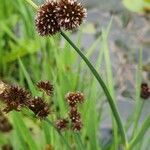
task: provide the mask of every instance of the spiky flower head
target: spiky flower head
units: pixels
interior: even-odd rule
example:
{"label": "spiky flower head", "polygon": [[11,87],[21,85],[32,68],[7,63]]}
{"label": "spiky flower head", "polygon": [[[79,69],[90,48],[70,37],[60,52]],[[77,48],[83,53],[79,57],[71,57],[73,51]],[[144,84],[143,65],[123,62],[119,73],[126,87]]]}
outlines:
{"label": "spiky flower head", "polygon": [[150,88],[149,88],[147,83],[142,83],[141,86],[141,93],[140,94],[141,98],[146,99],[148,99],[150,96]]}
{"label": "spiky flower head", "polygon": [[79,122],[81,118],[81,116],[79,112],[78,112],[76,107],[71,107],[71,109],[69,113],[69,117],[72,123]]}
{"label": "spiky flower head", "polygon": [[82,129],[83,125],[81,121],[78,121],[72,124],[72,130],[76,132],[78,132]]}
{"label": "spiky flower head", "polygon": [[75,0],[62,0],[59,2],[59,6],[58,11],[60,13],[57,13],[58,17],[58,22],[60,26],[60,27],[64,28],[66,30],[71,30],[75,29],[80,25],[82,24],[83,20],[86,16],[86,9],[80,4],[82,3],[79,3]]}
{"label": "spiky flower head", "polygon": [[27,102],[29,103],[27,105],[29,109],[33,111],[36,116],[37,117],[41,119],[42,119],[48,116],[50,112],[49,108],[47,103],[46,102],[45,103],[43,99],[39,97],[36,97],[31,100]]}
{"label": "spiky flower head", "polygon": [[42,36],[47,36],[52,35],[58,32],[59,30],[60,32],[60,27],[57,22],[57,18],[58,14],[57,14],[58,12],[57,11],[58,3],[53,1],[47,0],[44,4],[39,7],[35,20],[36,30],[37,28],[38,33]]}
{"label": "spiky flower head", "polygon": [[84,97],[83,93],[79,92],[68,92],[66,96],[66,99],[69,105],[69,106],[73,107],[77,105],[76,104],[84,102]]}
{"label": "spiky flower head", "polygon": [[52,84],[48,81],[41,81],[37,83],[37,87],[41,90],[45,92],[46,94],[50,96],[53,95],[54,88]]}
{"label": "spiky flower head", "polygon": [[68,126],[69,121],[66,119],[60,119],[56,121],[56,128],[60,131],[65,130]]}
{"label": "spiky flower head", "polygon": [[21,107],[25,106],[27,101],[29,100],[31,96],[29,92],[22,88],[18,86],[12,85],[11,85],[7,87],[3,93],[2,99],[3,99],[6,105],[6,108],[4,110],[6,113],[12,110],[20,111]]}

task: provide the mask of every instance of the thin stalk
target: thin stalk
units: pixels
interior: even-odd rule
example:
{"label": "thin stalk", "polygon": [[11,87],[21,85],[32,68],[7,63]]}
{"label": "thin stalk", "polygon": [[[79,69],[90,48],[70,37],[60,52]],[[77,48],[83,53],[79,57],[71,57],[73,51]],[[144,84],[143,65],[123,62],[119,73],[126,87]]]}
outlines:
{"label": "thin stalk", "polygon": [[[99,83],[103,90],[106,96],[111,109],[114,116],[117,124],[120,131],[123,142],[123,143],[126,149],[128,146],[128,144],[124,128],[122,123],[121,118],[119,114],[119,112],[113,100],[113,98],[112,98],[106,85],[96,70],[93,66],[81,51],[70,39],[65,33],[61,31],[61,34],[68,42],[81,57],[87,65]],[[38,6],[31,1],[33,0],[26,0],[27,2],[37,10]]]}
{"label": "thin stalk", "polygon": [[121,119],[120,115],[119,114],[118,110],[115,103],[114,104],[114,100],[112,98],[106,85],[96,70],[86,57],[81,51],[70,39],[65,33],[61,31],[61,34],[68,42],[81,57],[87,65],[99,83],[103,90],[107,98],[109,104],[111,108],[113,114],[117,123],[118,127],[120,130],[123,141],[124,144],[127,145],[127,140],[124,129]]}
{"label": "thin stalk", "polygon": [[64,137],[61,133],[60,131],[59,133],[59,131],[55,126],[50,120],[46,118],[45,121],[53,127],[58,133],[61,137],[61,138],[66,145],[68,149],[69,150],[71,150],[72,149]]}

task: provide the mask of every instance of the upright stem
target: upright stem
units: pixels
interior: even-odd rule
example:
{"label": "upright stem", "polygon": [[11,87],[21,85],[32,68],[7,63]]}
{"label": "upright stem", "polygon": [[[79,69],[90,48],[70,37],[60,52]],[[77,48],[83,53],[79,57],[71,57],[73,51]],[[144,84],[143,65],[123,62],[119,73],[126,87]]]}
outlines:
{"label": "upright stem", "polygon": [[80,56],[84,61],[87,65],[97,80],[102,88],[107,98],[109,104],[111,108],[113,114],[117,123],[119,129],[123,140],[123,142],[127,147],[127,140],[125,132],[120,116],[117,108],[110,94],[106,85],[96,70],[86,57],[81,51],[70,39],[65,33],[61,31],[61,34],[68,42]]}

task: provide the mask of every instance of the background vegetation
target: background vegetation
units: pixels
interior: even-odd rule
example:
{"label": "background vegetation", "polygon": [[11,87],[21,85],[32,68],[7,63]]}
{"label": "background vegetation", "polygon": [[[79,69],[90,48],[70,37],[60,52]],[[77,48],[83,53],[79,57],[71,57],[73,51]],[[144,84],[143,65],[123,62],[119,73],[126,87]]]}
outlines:
{"label": "background vegetation", "polygon": [[[103,107],[107,101],[103,91],[85,64],[64,38],[59,34],[52,37],[44,38],[39,36],[35,30],[34,20],[35,14],[35,10],[23,0],[1,0],[0,11],[0,79],[8,83],[17,84],[30,90],[35,95],[42,95],[37,90],[34,84],[41,80],[50,80],[54,85],[54,95],[51,100],[53,103],[53,109],[58,110],[48,117],[51,122],[57,118],[65,116],[68,112],[68,107],[65,100],[65,94],[69,91],[80,91],[84,93],[86,101],[80,108],[84,126],[80,133],[76,133],[69,131],[64,132],[60,135],[55,129],[54,127],[47,122],[38,120],[28,115],[29,112],[25,110],[22,113],[12,112],[6,115],[12,124],[13,129],[10,133],[5,133],[0,132],[0,144],[1,148],[5,144],[11,144],[15,150],[28,150],[26,149],[37,150],[45,149],[49,150],[54,149],[58,150],[63,149],[63,150],[70,149],[68,146],[78,150],[83,149],[88,150],[106,149],[110,150],[123,149],[119,132],[110,109],[106,107],[107,111],[112,119],[111,140],[106,142],[103,138],[102,131],[100,125],[103,120],[102,116],[104,111]],[[133,113],[128,118],[124,125],[131,145],[133,146],[135,150],[148,150],[150,137],[143,138],[143,136],[149,127],[150,122],[148,117],[143,124],[142,128],[138,126],[138,124],[143,105],[143,102],[140,97],[140,85],[142,81],[141,75],[142,73],[142,49],[139,49],[138,58],[138,63],[135,74],[135,88],[132,96],[135,101],[135,107]],[[115,90],[115,83],[112,71],[111,57],[109,51],[108,38],[111,27],[112,19],[107,27],[103,27],[101,34],[97,36],[95,42],[86,50],[83,49],[83,53],[93,62],[93,64],[103,78],[108,88],[111,95],[116,102],[117,98]],[[79,48],[84,46],[81,44],[84,25],[83,24],[76,33],[77,37],[74,41]],[[101,45],[97,54],[97,58],[93,60],[94,49],[100,45]],[[71,37],[71,32],[66,34]],[[105,66],[102,72],[101,67]],[[46,101],[50,101],[48,97]]]}

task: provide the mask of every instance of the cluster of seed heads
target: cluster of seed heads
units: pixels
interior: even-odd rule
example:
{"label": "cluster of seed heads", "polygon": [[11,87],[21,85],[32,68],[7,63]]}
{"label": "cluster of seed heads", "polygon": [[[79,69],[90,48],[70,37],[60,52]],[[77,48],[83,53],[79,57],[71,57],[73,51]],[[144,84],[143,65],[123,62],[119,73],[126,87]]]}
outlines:
{"label": "cluster of seed heads", "polygon": [[66,129],[68,126],[70,120],[71,128],[72,130],[76,132],[80,131],[81,130],[83,125],[81,119],[81,115],[78,110],[77,108],[77,104],[85,102],[84,101],[84,97],[83,93],[79,92],[68,92],[65,97],[69,106],[69,108],[68,119],[59,119],[56,123],[56,125],[57,129],[61,131],[62,130]]}
{"label": "cluster of seed heads", "polygon": [[61,0],[58,2],[47,0],[43,5],[39,6],[37,14],[35,20],[36,28],[38,32],[41,36],[44,36],[53,35],[61,30],[61,28],[65,29],[66,30],[71,30],[75,29],[80,25],[82,24],[83,20],[86,16],[86,9],[79,3],[75,0]]}
{"label": "cluster of seed heads", "polygon": [[[39,97],[36,97],[32,96],[32,94],[23,88],[15,85],[9,85],[2,82],[0,82],[0,97],[6,106],[3,110],[3,111],[7,113],[14,110],[17,111],[21,111],[23,107],[25,107],[29,109],[34,113],[37,118],[43,119],[47,117],[51,112],[48,103],[45,102],[43,98]],[[61,131],[68,128],[68,124],[70,123],[71,125],[71,129],[74,131],[80,131],[82,127],[81,114],[78,112],[77,105],[84,102],[84,97],[83,93],[79,92],[68,92],[65,97],[69,106],[69,110],[68,117],[67,119],[62,118],[57,120],[55,123],[58,130]],[[48,81],[41,81],[36,84],[38,89],[49,96],[53,95],[53,91],[54,89],[53,85]],[[6,124],[7,120],[4,118],[1,119],[1,118],[0,116],[0,129],[3,125],[3,123],[6,123],[4,125],[7,125],[7,129],[6,130],[10,127],[9,124]],[[2,119],[2,122],[2,124],[1,121]]]}
{"label": "cluster of seed heads", "polygon": [[[37,117],[41,119],[46,117],[49,115],[50,111],[50,109],[47,103],[40,97],[33,97],[30,92],[29,92],[23,88],[15,85],[8,85],[2,82],[0,82],[0,99],[2,99],[6,106],[3,110],[3,111],[7,113],[13,110],[18,111],[19,111],[24,107],[26,107],[33,111],[36,116]],[[42,81],[37,83],[37,87],[41,90],[45,92],[49,96],[53,94],[53,85],[48,81]]]}

